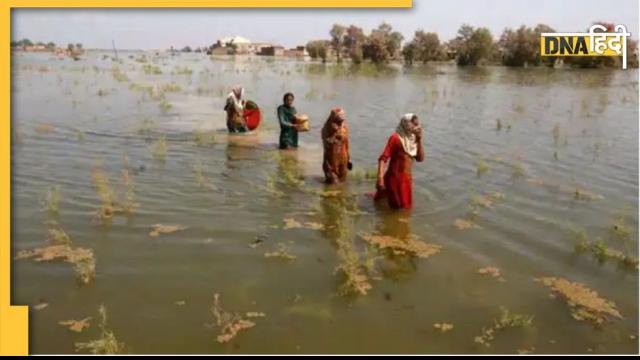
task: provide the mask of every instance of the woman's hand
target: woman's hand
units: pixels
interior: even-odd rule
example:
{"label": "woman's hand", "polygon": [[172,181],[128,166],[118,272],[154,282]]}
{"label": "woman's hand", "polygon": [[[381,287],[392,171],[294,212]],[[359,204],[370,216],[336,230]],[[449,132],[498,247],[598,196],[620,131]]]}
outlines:
{"label": "woman's hand", "polygon": [[378,180],[376,184],[376,189],[379,191],[384,191],[385,189],[384,183],[384,179],[382,178],[378,178]]}
{"label": "woman's hand", "polygon": [[414,134],[416,138],[416,142],[417,140],[418,142],[422,140],[423,133],[423,129],[420,127],[419,127],[414,130]]}

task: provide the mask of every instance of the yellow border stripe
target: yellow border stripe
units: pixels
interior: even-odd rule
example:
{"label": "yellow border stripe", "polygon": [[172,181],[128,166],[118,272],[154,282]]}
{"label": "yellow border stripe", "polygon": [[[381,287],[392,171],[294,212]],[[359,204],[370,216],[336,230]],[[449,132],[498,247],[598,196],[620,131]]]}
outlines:
{"label": "yellow border stripe", "polygon": [[221,0],[217,1],[207,0],[183,0],[178,2],[174,0],[115,0],[111,1],[99,0],[63,0],[59,1],[41,0],[10,0],[11,7],[30,8],[75,8],[89,8],[93,7],[106,8],[131,8],[154,7],[188,8],[192,7],[235,8],[411,8],[413,0]]}
{"label": "yellow border stripe", "polygon": [[0,42],[0,67],[2,71],[0,77],[0,107],[6,116],[0,124],[0,265],[0,355],[28,355],[28,306],[10,306],[10,299],[10,157],[10,43],[10,6],[3,6],[0,10],[1,37]]}

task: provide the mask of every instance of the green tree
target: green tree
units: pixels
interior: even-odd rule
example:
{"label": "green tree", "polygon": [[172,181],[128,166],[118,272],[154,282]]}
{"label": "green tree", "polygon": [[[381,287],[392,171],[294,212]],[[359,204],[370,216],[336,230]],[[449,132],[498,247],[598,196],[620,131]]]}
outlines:
{"label": "green tree", "polygon": [[413,41],[415,43],[416,53],[416,59],[425,63],[431,61],[438,60],[442,58],[442,51],[439,38],[437,34],[432,32],[431,33],[427,33],[422,30],[418,30],[420,31],[416,31]]}
{"label": "green tree", "polygon": [[331,40],[331,44],[336,54],[338,62],[341,62],[342,58],[342,54],[344,39],[347,29],[345,26],[338,24],[334,24],[330,32]]}
{"label": "green tree", "polygon": [[499,50],[501,57],[502,63],[507,66],[515,66],[536,65],[544,64],[552,67],[556,59],[555,57],[542,57],[540,54],[540,34],[544,32],[553,32],[554,30],[548,26],[543,24],[539,24],[534,29],[522,26],[516,31],[506,28],[499,41]]}
{"label": "green tree", "polygon": [[412,65],[416,57],[416,46],[415,41],[411,41],[404,46],[402,50],[402,53],[405,63],[409,65]]}
{"label": "green tree", "polygon": [[371,32],[363,49],[363,57],[366,59],[370,59],[373,63],[380,64],[388,63],[391,60],[397,58],[400,52],[403,36],[398,32],[393,30],[393,28],[388,23],[383,23]]}
{"label": "green tree", "polygon": [[52,50],[56,48],[56,44],[53,42],[49,42],[46,44],[46,48],[50,50]]}
{"label": "green tree", "polygon": [[328,49],[330,45],[330,42],[326,40],[315,40],[313,41],[309,41],[306,46],[306,49],[312,59],[320,58],[324,62],[326,62],[328,53]]}
{"label": "green tree", "polygon": [[24,39],[23,39],[18,42],[18,46],[24,47],[33,46],[33,44],[31,40],[27,38],[26,38]]}
{"label": "green tree", "polygon": [[343,45],[345,49],[349,55],[353,63],[360,64],[363,60],[364,55],[363,52],[363,47],[365,43],[367,38],[362,29],[356,26],[352,25],[346,29],[345,35],[343,39]]}
{"label": "green tree", "polygon": [[477,65],[482,61],[490,57],[493,49],[493,39],[490,31],[486,28],[475,28],[464,23],[458,31],[458,35],[450,43],[456,53],[457,65]]}
{"label": "green tree", "polygon": [[67,47],[67,48],[69,51],[73,51],[74,49],[74,45],[71,43],[69,43]]}

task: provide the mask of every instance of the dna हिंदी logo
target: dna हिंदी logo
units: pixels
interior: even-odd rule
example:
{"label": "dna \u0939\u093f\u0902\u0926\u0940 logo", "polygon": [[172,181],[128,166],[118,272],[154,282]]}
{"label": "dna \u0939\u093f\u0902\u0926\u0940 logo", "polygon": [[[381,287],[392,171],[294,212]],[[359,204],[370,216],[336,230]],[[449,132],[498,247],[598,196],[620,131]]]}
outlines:
{"label": "dna \u0939\u093f\u0902\u0926\u0940 logo", "polygon": [[540,43],[541,51],[541,56],[622,56],[622,68],[627,69],[627,39],[630,35],[624,25],[615,25],[614,29],[608,28],[600,24],[593,24],[587,33],[541,33]]}

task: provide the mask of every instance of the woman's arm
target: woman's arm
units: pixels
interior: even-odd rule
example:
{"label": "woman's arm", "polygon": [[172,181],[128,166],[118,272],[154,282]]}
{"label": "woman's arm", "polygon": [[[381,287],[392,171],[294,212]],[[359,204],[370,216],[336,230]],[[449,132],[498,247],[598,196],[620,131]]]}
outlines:
{"label": "woman's arm", "polygon": [[417,153],[415,157],[416,161],[420,162],[424,161],[424,150],[422,140],[422,130],[420,130],[420,131],[416,136],[416,141],[418,146]]}
{"label": "woman's arm", "polygon": [[379,160],[378,165],[378,177],[376,185],[377,190],[384,190],[385,186],[384,185],[384,177],[386,169],[386,165],[387,161],[381,157]]}
{"label": "woman's arm", "polygon": [[384,176],[386,172],[386,166],[393,152],[394,145],[398,141],[395,135],[392,135],[389,139],[382,153],[379,158],[378,165],[378,179],[375,187],[379,190],[384,190]]}
{"label": "woman's arm", "polygon": [[278,107],[278,117],[280,125],[284,127],[296,127],[294,126],[296,125],[289,121],[285,112],[283,108],[282,107]]}

